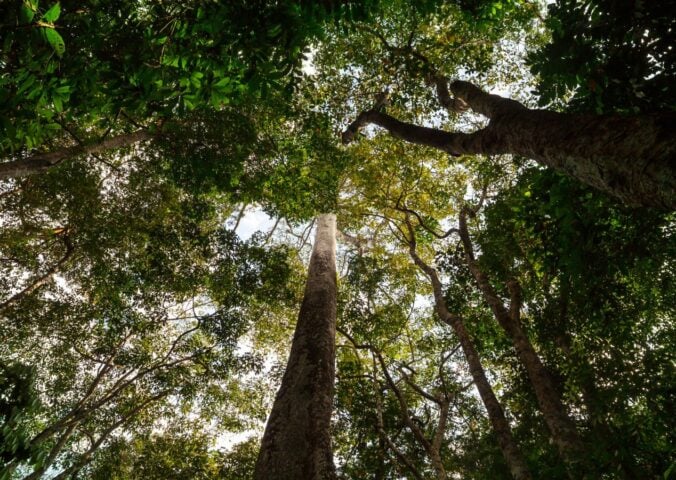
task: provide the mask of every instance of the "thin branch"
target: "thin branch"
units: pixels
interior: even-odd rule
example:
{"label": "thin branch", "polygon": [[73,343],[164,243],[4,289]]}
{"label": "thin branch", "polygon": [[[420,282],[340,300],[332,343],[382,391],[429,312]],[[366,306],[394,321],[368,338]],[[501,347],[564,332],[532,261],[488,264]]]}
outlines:
{"label": "thin branch", "polygon": [[270,241],[280,222],[281,218],[282,217],[278,217],[275,222],[273,226],[270,230],[266,235],[263,242],[263,245],[267,245],[269,241]]}
{"label": "thin branch", "polygon": [[233,227],[232,231],[235,232],[239,226],[241,221],[245,214],[246,209],[249,205],[250,204],[246,203],[244,204],[243,204],[236,218],[235,224]]}
{"label": "thin branch", "polygon": [[404,453],[396,446],[392,440],[386,433],[384,429],[383,413],[382,412],[383,408],[382,404],[381,389],[376,377],[377,364],[375,354],[372,353],[372,358],[374,375],[373,376],[374,391],[376,403],[376,422],[377,431],[381,439],[385,442],[387,446],[404,465],[406,466],[416,479],[423,480],[423,476],[419,473],[417,469]]}
{"label": "thin branch", "polygon": [[0,304],[0,312],[35,291],[43,285],[47,283],[52,276],[59,271],[64,264],[71,258],[75,249],[67,233],[63,237],[64,243],[66,246],[66,250],[61,259],[60,259],[45,272],[37,278],[29,285],[22,290]]}
{"label": "thin branch", "polygon": [[411,214],[416,217],[419,225],[429,233],[439,239],[444,239],[455,233],[459,233],[458,229],[454,227],[449,229],[445,233],[441,234],[437,232],[432,228],[425,224],[421,216],[414,210],[410,209],[403,205],[397,204],[396,209],[404,213]]}

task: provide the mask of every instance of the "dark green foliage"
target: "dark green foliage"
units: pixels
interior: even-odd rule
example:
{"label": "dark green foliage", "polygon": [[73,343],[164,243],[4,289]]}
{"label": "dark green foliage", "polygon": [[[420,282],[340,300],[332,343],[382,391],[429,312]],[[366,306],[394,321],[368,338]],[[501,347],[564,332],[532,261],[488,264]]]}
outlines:
{"label": "dark green foliage", "polygon": [[208,106],[216,109],[239,100],[244,93],[265,97],[269,92],[295,86],[299,78],[303,52],[309,40],[320,36],[322,22],[343,16],[362,17],[370,6],[361,2],[342,2],[316,6],[308,2],[237,1],[217,2],[202,0],[154,2],[91,0],[86,2],[67,0],[46,5],[38,0],[12,0],[0,7],[0,29],[3,41],[0,57],[0,104],[3,152],[34,148],[58,137],[64,124],[77,123],[80,127],[119,128],[117,121],[121,114],[145,122]]}
{"label": "dark green foliage", "polygon": [[259,302],[264,303],[273,299],[280,305],[287,303],[294,304],[295,292],[289,288],[288,283],[291,272],[288,249],[284,247],[273,249],[258,246],[254,243],[244,243],[231,231],[221,231],[216,238],[217,252],[213,262],[214,270],[208,281],[209,294],[218,304],[218,310],[202,319],[204,328],[215,335],[219,342],[231,349],[235,349],[241,335],[258,320],[247,313],[249,305]]}
{"label": "dark green foliage", "polygon": [[659,476],[669,468],[674,426],[667,413],[673,406],[673,381],[675,373],[669,357],[674,348],[674,331],[669,319],[674,318],[676,301],[674,259],[676,247],[671,216],[648,210],[639,212],[622,208],[599,194],[578,185],[570,179],[537,169],[530,169],[523,174],[515,187],[502,193],[500,197],[486,212],[486,227],[479,238],[483,254],[482,265],[499,287],[509,276],[517,275],[523,285],[527,316],[525,320],[545,359],[555,373],[567,401],[585,411],[586,421],[583,429],[595,464],[601,472],[618,468],[643,478]]}
{"label": "dark green foliage", "polygon": [[257,128],[252,119],[233,108],[226,108],[222,110],[197,110],[184,117],[180,123],[170,124],[164,129],[163,134],[156,142],[158,159],[163,165],[165,170],[164,174],[176,184],[191,191],[207,193],[214,192],[238,192],[246,164],[255,164],[261,156],[266,154],[264,147],[257,138]]}
{"label": "dark green foliage", "polygon": [[29,440],[29,433],[25,431],[26,421],[38,406],[39,400],[34,389],[34,372],[30,367],[20,364],[6,365],[0,362],[0,463],[0,478],[5,479],[4,472],[4,466],[13,460],[25,460],[31,456],[32,452]]}
{"label": "dark green foliage", "polygon": [[301,110],[291,112],[281,118],[266,131],[272,144],[272,150],[264,161],[253,162],[243,181],[267,213],[274,217],[283,217],[292,222],[307,221],[322,212],[336,211],[342,174],[351,159],[338,145],[329,124],[328,116],[322,113]]}
{"label": "dark green foliage", "polygon": [[570,105],[574,110],[605,112],[632,112],[674,109],[676,102],[673,86],[676,81],[676,22],[674,15],[676,4],[673,0],[656,1],[612,0],[560,0],[549,7],[548,25],[551,30],[552,41],[530,56],[533,71],[540,79],[538,90],[544,105],[567,97],[574,92]]}

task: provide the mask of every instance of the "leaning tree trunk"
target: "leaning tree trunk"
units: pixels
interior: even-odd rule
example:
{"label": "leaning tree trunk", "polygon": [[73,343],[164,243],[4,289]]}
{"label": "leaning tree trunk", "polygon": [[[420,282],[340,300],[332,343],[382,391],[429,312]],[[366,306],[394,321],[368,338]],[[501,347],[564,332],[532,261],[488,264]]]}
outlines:
{"label": "leaning tree trunk", "polygon": [[386,129],[394,136],[409,142],[433,147],[457,156],[465,154],[514,154],[530,158],[541,164],[566,174],[590,186],[614,196],[629,206],[648,206],[671,210],[676,209],[676,113],[670,112],[631,116],[580,114],[572,114],[530,109],[518,102],[485,92],[469,82],[457,81],[451,83],[452,99],[448,91],[445,78],[436,78],[437,90],[441,103],[447,108],[468,107],[490,119],[488,126],[473,133],[456,133],[402,122],[382,112],[377,108],[361,113],[343,134],[343,143],[349,143],[361,127],[367,124],[376,124]]}
{"label": "leaning tree trunk", "polygon": [[511,281],[506,284],[511,296],[510,308],[507,309],[476,260],[467,225],[467,209],[463,208],[459,216],[459,233],[464,250],[466,263],[482,295],[492,311],[495,318],[513,344],[516,354],[527,373],[544,420],[550,432],[551,438],[567,468],[571,479],[581,478],[586,468],[584,457],[584,446],[573,421],[568,415],[557,390],[552,376],[542,362],[522,327],[520,318],[521,300],[521,291],[517,281]]}
{"label": "leaning tree trunk", "polygon": [[335,215],[328,214],[318,217],[316,238],[311,257],[305,291],[286,369],[267,424],[255,470],[254,479],[259,480],[326,480],[335,478],[330,432],[330,422],[332,410],[335,370],[336,302],[337,296],[335,254]]}
{"label": "leaning tree trunk", "polygon": [[504,459],[507,464],[511,474],[515,480],[528,480],[532,478],[528,467],[512,434],[510,425],[505,416],[504,411],[489,382],[477,351],[465,327],[463,319],[458,315],[449,312],[444,295],[441,282],[435,269],[426,264],[417,254],[414,244],[410,244],[410,254],[417,266],[429,277],[433,287],[436,313],[442,321],[451,327],[458,338],[469,368],[474,383],[488,414],[489,419]]}

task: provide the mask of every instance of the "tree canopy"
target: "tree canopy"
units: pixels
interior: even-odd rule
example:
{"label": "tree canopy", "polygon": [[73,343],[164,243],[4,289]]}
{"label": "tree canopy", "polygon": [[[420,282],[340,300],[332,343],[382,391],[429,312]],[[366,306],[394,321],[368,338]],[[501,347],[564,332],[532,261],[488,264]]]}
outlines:
{"label": "tree canopy", "polygon": [[676,89],[673,2],[570,0],[369,0],[279,1],[11,0],[0,8],[0,479],[198,479],[305,478],[322,479],[668,479],[676,475],[676,425],[674,421],[676,277]]}

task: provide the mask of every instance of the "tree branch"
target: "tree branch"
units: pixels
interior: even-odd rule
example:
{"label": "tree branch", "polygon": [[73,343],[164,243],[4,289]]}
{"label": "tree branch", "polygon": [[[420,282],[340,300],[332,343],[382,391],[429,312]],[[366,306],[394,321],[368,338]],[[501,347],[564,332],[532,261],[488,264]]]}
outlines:
{"label": "tree branch", "polygon": [[352,142],[360,129],[369,124],[374,124],[384,128],[393,136],[408,142],[434,148],[448,153],[455,156],[459,156],[463,154],[482,154],[485,148],[481,148],[481,136],[484,130],[480,130],[471,134],[448,132],[434,128],[424,127],[401,121],[382,112],[374,110],[369,110],[359,114],[355,121],[350,124],[342,134],[342,142],[347,145]]}
{"label": "tree branch", "polygon": [[0,163],[0,179],[13,178],[34,174],[44,171],[76,156],[87,154],[93,154],[112,149],[126,147],[144,141],[152,139],[156,134],[147,129],[142,129],[131,133],[127,133],[86,145],[79,145],[62,148],[58,150],[50,152],[35,154],[26,158],[2,163]]}
{"label": "tree branch", "polygon": [[37,278],[29,285],[22,290],[0,304],[0,312],[1,312],[14,303],[15,303],[33,292],[49,281],[52,276],[59,271],[62,266],[70,259],[74,251],[74,247],[67,232],[62,236],[66,247],[66,251],[62,257],[44,273]]}

